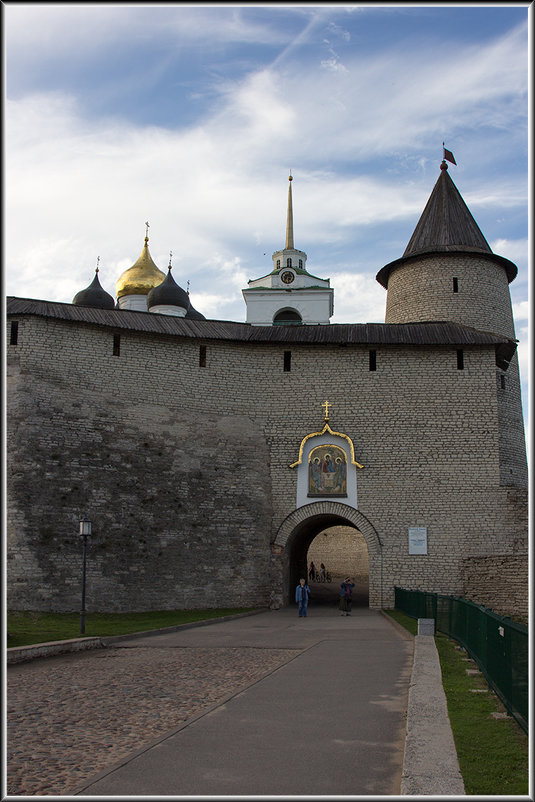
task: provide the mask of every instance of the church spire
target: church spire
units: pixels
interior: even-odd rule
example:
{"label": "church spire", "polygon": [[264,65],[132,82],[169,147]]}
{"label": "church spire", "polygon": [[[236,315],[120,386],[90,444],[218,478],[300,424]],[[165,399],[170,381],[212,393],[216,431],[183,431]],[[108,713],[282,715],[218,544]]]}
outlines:
{"label": "church spire", "polygon": [[273,268],[270,273],[258,279],[250,280],[243,294],[247,307],[247,323],[254,325],[297,325],[304,324],[320,325],[328,324],[333,312],[333,291],[330,287],[329,279],[323,279],[309,274],[306,268],[307,254],[295,248],[293,226],[292,184],[293,178],[290,171],[289,179],[285,247],[272,253]]}
{"label": "church spire", "polygon": [[287,221],[286,234],[286,238],[285,249],[294,249],[293,220],[293,215],[292,194],[291,183],[293,179],[290,171],[289,181],[288,196]]}

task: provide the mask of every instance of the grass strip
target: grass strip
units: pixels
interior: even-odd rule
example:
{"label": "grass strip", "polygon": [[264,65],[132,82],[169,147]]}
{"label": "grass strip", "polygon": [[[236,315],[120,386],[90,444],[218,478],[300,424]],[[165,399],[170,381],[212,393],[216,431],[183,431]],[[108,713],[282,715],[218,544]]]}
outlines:
{"label": "grass strip", "polygon": [[[436,633],[435,639],[441,667],[443,688],[446,696],[449,717],[466,794],[483,796],[496,795],[510,796],[517,795],[529,795],[529,761],[528,738],[513,718],[495,718],[492,714],[505,712],[502,703],[488,685],[482,674],[468,674],[467,669],[477,668],[477,664],[467,660],[467,653],[460,645],[442,633]],[[385,610],[389,615],[413,634],[417,634],[417,621],[396,610]]]}
{"label": "grass strip", "polygon": [[209,619],[249,612],[256,608],[218,608],[216,609],[161,611],[117,614],[97,613],[86,613],[84,636],[80,636],[80,613],[7,612],[7,648],[83,637],[113,636],[152,630]]}

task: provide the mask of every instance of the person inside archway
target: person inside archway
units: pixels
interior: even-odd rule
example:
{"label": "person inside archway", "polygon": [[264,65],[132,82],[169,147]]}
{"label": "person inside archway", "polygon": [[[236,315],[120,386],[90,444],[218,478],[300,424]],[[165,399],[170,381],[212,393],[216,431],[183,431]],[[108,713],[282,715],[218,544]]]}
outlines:
{"label": "person inside archway", "polygon": [[295,599],[298,605],[298,609],[299,617],[307,617],[307,609],[310,591],[305,579],[301,577],[299,585],[298,584],[296,588]]}
{"label": "person inside archway", "polygon": [[313,561],[311,561],[309,569],[309,580],[314,582],[316,574],[316,569],[315,565]]}
{"label": "person inside archway", "polygon": [[347,577],[341,584],[339,607],[341,615],[351,615],[352,593],[355,583],[352,582],[350,577]]}

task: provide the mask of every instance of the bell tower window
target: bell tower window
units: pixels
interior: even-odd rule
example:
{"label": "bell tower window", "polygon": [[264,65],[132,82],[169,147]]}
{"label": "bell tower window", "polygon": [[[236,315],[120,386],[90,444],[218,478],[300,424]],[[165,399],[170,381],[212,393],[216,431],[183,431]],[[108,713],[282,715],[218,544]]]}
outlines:
{"label": "bell tower window", "polygon": [[292,260],[289,256],[289,258],[287,258],[286,266],[289,267],[293,266],[292,265]]}
{"label": "bell tower window", "polygon": [[273,319],[273,325],[302,325],[302,317],[296,310],[292,309],[283,309],[276,314]]}

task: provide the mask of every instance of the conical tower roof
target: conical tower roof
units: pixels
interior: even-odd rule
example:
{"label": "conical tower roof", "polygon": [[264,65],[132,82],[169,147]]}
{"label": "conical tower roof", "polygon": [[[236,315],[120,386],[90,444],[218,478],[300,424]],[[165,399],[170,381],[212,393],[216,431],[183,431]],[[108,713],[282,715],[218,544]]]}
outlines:
{"label": "conical tower roof", "polygon": [[411,258],[429,254],[458,252],[483,255],[501,263],[507,273],[509,281],[513,280],[517,273],[517,268],[513,263],[503,257],[494,254],[449,174],[447,165],[444,160],[441,165],[441,173],[407,246],[402,258],[390,263],[381,269],[377,275],[377,280],[386,288],[388,284],[388,278],[391,270]]}
{"label": "conical tower roof", "polygon": [[474,251],[492,253],[491,249],[469,210],[448,172],[447,163],[443,161],[440,175],[411,238],[403,255],[405,257],[425,252],[442,250],[447,251]]}
{"label": "conical tower roof", "polygon": [[115,303],[114,298],[101,287],[98,277],[99,268],[97,264],[94,278],[90,285],[85,289],[78,292],[73,299],[73,304],[80,306],[105,309],[115,309]]}
{"label": "conical tower roof", "polygon": [[147,295],[153,287],[159,286],[165,278],[165,275],[156,265],[152,259],[148,246],[148,233],[145,238],[143,249],[138,259],[133,266],[123,272],[116,283],[116,297],[118,299],[126,295]]}

